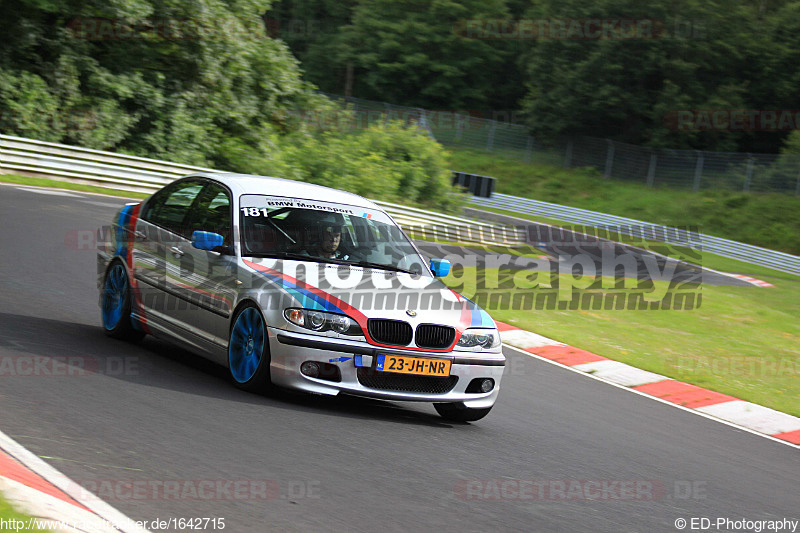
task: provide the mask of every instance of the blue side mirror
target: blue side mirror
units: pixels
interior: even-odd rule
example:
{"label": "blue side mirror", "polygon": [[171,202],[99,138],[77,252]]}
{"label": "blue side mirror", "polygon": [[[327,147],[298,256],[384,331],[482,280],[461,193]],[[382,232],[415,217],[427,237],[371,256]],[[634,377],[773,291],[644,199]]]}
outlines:
{"label": "blue side mirror", "polygon": [[430,259],[430,267],[435,277],[444,277],[448,275],[451,268],[451,264],[449,260],[445,259]]}
{"label": "blue side mirror", "polygon": [[211,251],[215,248],[223,246],[224,239],[220,234],[212,232],[202,231],[194,231],[192,235],[192,246],[201,250]]}

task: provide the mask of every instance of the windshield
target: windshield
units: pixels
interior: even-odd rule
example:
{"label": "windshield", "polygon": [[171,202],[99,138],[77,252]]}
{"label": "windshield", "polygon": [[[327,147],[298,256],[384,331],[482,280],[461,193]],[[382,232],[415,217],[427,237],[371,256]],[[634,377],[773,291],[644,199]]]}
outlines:
{"label": "windshield", "polygon": [[383,211],[330,202],[261,195],[243,195],[240,199],[240,222],[243,256],[270,257],[368,266],[428,274],[423,260],[406,236]]}

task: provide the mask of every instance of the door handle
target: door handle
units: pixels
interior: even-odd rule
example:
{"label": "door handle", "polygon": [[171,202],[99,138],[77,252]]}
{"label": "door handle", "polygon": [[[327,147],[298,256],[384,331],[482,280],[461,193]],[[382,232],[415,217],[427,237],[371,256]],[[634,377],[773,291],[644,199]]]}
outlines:
{"label": "door handle", "polygon": [[177,256],[183,256],[184,254],[184,252],[179,248],[175,246],[174,246],[170,248],[171,253]]}

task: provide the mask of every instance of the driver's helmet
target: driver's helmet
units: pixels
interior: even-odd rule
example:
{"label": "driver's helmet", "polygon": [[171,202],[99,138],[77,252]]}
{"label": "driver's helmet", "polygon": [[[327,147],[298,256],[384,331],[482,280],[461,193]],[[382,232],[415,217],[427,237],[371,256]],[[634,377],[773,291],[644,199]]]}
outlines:
{"label": "driver's helmet", "polygon": [[310,229],[312,239],[317,242],[321,242],[325,233],[342,233],[343,231],[344,221],[340,215],[331,213],[329,214],[325,214],[314,221]]}

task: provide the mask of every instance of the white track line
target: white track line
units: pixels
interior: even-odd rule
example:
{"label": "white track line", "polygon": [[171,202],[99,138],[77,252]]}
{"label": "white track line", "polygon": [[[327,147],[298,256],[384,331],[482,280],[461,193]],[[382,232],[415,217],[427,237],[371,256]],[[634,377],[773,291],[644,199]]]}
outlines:
{"label": "white track line", "polygon": [[31,192],[39,194],[58,196],[75,197],[79,198],[83,197],[79,194],[76,194],[57,189],[39,188],[34,188],[26,186],[18,186],[17,189],[22,191]]}

